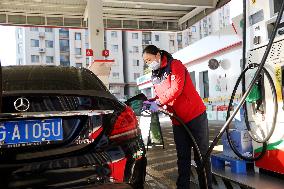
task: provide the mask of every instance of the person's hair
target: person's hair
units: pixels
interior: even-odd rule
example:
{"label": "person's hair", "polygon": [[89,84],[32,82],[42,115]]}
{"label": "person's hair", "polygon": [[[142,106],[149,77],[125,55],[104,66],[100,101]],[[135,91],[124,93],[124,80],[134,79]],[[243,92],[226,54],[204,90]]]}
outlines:
{"label": "person's hair", "polygon": [[143,51],[143,54],[146,53],[154,55],[157,55],[160,51],[160,49],[154,45],[149,45],[146,47],[145,48]]}
{"label": "person's hair", "polygon": [[162,50],[161,50],[157,47],[154,45],[149,45],[143,50],[143,54],[146,53],[154,55],[157,55],[159,52],[161,55],[161,57],[165,56],[169,59],[172,59],[172,55],[166,51]]}

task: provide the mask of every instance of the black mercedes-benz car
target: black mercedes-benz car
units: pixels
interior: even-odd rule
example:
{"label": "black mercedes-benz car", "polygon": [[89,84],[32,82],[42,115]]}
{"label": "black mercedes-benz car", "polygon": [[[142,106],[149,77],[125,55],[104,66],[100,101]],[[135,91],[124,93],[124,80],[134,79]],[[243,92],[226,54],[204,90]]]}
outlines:
{"label": "black mercedes-benz car", "polygon": [[0,188],[67,188],[87,186],[96,186],[101,187],[103,183],[116,182],[128,183],[134,188],[143,188],[147,162],[143,143],[135,114],[131,108],[120,102],[111,94],[97,76],[87,69],[79,69],[71,67],[39,66],[10,66],[2,68],[2,94],[0,94],[1,109],[0,118]]}

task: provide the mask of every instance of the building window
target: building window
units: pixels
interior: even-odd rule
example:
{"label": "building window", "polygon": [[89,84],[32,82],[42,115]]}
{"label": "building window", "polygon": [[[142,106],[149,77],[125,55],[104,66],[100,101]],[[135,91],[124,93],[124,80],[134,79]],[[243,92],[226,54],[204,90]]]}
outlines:
{"label": "building window", "polygon": [[180,41],[182,41],[182,34],[178,34],[177,36],[177,40]]}
{"label": "building window", "polygon": [[69,38],[69,30],[66,28],[61,28],[59,31],[59,38]]}
{"label": "building window", "polygon": [[196,82],[195,75],[195,71],[191,72],[190,73],[190,77],[192,82],[195,88],[196,86]]}
{"label": "building window", "polygon": [[150,41],[151,39],[151,33],[143,33],[142,36],[142,40],[145,41]]}
{"label": "building window", "polygon": [[192,26],[191,29],[192,32],[196,32],[196,26]]}
{"label": "building window", "polygon": [[30,27],[30,31],[38,31],[38,27]]}
{"label": "building window", "polygon": [[52,56],[46,56],[46,63],[54,63],[54,57]]}
{"label": "building window", "polygon": [[69,56],[67,55],[60,55],[60,61],[69,61]]}
{"label": "building window", "polygon": [[53,32],[53,29],[51,28],[45,28],[45,32]]}
{"label": "building window", "polygon": [[22,52],[23,46],[22,42],[21,44],[20,42],[18,45],[18,54],[22,54],[23,50]]}
{"label": "building window", "polygon": [[69,52],[70,51],[69,46],[69,40],[64,39],[60,39],[60,51],[65,52]]}
{"label": "building window", "polygon": [[86,67],[90,66],[89,65],[89,62],[90,60],[88,56],[86,59]]}
{"label": "building window", "polygon": [[200,96],[203,98],[208,98],[209,96],[209,86],[208,71],[203,71],[205,72],[200,72],[199,75],[199,80]]}
{"label": "building window", "polygon": [[133,62],[133,66],[139,66],[139,60],[134,59]]}
{"label": "building window", "polygon": [[22,58],[18,59],[18,65],[22,65],[22,59],[20,59]]}
{"label": "building window", "polygon": [[140,73],[134,73],[134,80],[135,80],[140,77]]}
{"label": "building window", "polygon": [[89,49],[89,43],[85,43],[85,48],[88,49]]}
{"label": "building window", "polygon": [[82,53],[81,48],[75,48],[75,55],[82,55]]}
{"label": "building window", "polygon": [[112,74],[114,79],[119,79],[119,73],[115,72]]}
{"label": "building window", "polygon": [[70,59],[69,55],[60,55],[60,65],[65,66],[70,66]]}
{"label": "building window", "polygon": [[112,45],[112,51],[114,52],[118,52],[118,45]]}
{"label": "building window", "polygon": [[22,28],[18,28],[18,39],[22,39],[23,35],[22,34]]}
{"label": "building window", "polygon": [[170,47],[174,47],[175,45],[174,40],[170,40]]}
{"label": "building window", "polygon": [[138,39],[138,33],[132,33],[132,39]]}
{"label": "building window", "polygon": [[39,61],[39,56],[37,55],[31,55],[31,62],[34,63],[38,63]]}
{"label": "building window", "polygon": [[54,42],[50,40],[46,40],[45,43],[46,48],[53,48],[54,47],[53,43]]}
{"label": "building window", "polygon": [[155,41],[159,41],[160,40],[160,36],[159,35],[155,35]]}
{"label": "building window", "polygon": [[139,53],[139,47],[137,46],[133,46],[133,53]]}
{"label": "building window", "polygon": [[117,31],[111,31],[111,37],[113,38],[117,38]]}
{"label": "building window", "polygon": [[75,33],[75,40],[81,40],[81,33]]}
{"label": "building window", "polygon": [[82,63],[76,63],[76,68],[82,68]]}
{"label": "building window", "polygon": [[31,39],[31,47],[39,47],[39,40],[33,39]]}

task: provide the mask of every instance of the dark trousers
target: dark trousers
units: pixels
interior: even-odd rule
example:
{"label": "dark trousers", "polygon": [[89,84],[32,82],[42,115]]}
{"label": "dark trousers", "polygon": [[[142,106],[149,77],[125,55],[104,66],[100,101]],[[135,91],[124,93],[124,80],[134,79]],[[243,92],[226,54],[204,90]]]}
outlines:
{"label": "dark trousers", "polygon": [[[186,189],[190,188],[190,179],[191,157],[191,151],[193,144],[188,135],[185,129],[182,125],[177,126],[173,126],[174,139],[176,146],[177,155],[178,175],[178,179],[176,183],[178,189]],[[205,111],[204,113],[187,123],[185,124],[190,130],[196,141],[199,147],[202,156],[206,156],[205,155],[209,146],[209,133],[207,115]],[[206,163],[206,169],[208,184],[209,188],[212,188],[212,183],[211,164],[209,159]],[[201,181],[200,176],[200,163],[198,160],[198,156],[194,149],[194,159],[197,166],[197,170],[199,181]],[[204,182],[199,182],[200,188],[205,189]]]}

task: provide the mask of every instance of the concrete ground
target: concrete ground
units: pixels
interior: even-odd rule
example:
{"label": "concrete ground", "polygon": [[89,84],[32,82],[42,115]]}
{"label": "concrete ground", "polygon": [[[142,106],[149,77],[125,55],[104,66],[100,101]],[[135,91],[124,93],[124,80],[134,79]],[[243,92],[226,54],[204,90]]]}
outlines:
{"label": "concrete ground", "polygon": [[[175,184],[177,177],[177,170],[176,159],[177,161],[175,146],[171,124],[171,121],[167,118],[161,118],[160,121],[165,144],[165,149],[161,146],[154,146],[147,151],[147,155],[148,163],[147,168],[146,183],[145,188],[148,189],[167,189],[176,188]],[[217,122],[209,122],[210,138],[210,143],[219,131],[223,123]],[[192,188],[197,188],[193,183]]]}

